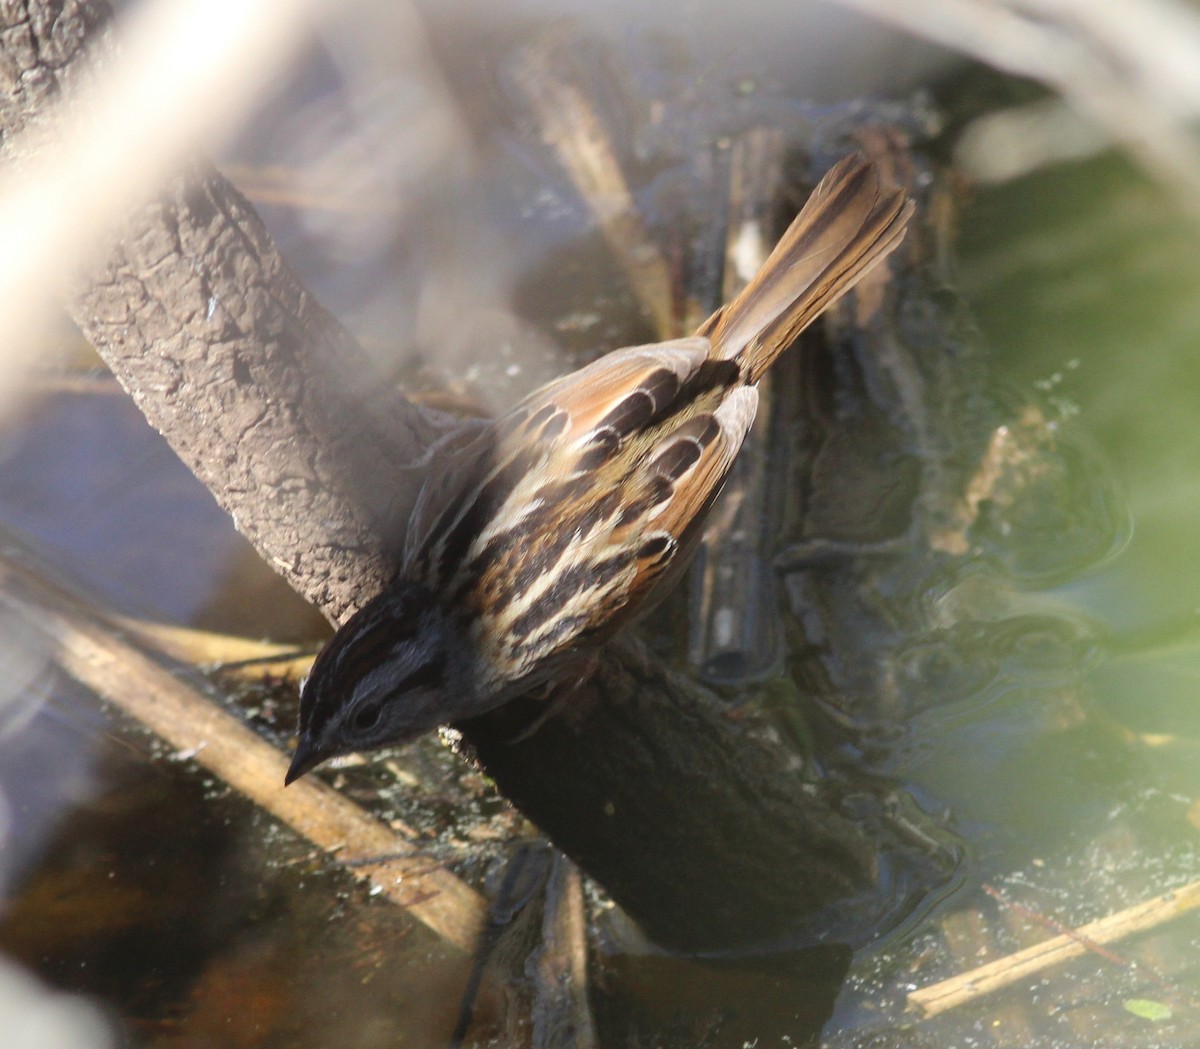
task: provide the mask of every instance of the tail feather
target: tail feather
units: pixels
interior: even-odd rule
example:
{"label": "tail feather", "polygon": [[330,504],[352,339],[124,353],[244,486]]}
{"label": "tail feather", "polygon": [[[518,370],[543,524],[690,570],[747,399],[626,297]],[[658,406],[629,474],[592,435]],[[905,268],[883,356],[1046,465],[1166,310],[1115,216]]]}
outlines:
{"label": "tail feather", "polygon": [[755,277],[738,296],[711,316],[696,333],[710,339],[714,358],[739,360],[745,382],[756,382],[776,358],[819,315],[897,247],[904,237],[913,206],[901,189],[882,189],[878,166],[857,153],[843,159],[825,175]]}

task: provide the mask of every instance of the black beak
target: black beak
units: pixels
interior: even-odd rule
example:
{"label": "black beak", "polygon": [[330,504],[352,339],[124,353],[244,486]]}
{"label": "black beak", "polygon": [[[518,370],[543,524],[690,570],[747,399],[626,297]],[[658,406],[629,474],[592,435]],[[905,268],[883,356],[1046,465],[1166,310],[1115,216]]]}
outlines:
{"label": "black beak", "polygon": [[301,735],[291,763],[285,777],[285,787],[311,770],[325,758],[305,737]]}

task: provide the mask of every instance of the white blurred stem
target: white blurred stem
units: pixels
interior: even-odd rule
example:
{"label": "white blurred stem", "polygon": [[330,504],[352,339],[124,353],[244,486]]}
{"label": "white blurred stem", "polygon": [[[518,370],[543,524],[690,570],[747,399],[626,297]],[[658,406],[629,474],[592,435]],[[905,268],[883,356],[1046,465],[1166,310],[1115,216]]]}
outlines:
{"label": "white blurred stem", "polygon": [[1174,0],[1020,0],[905,0],[837,0],[849,6],[1010,73],[1035,79],[1061,94],[1083,118],[1101,128],[1152,175],[1173,190],[1188,210],[1200,218],[1200,147],[1186,122],[1200,112],[1200,15]]}
{"label": "white blurred stem", "polygon": [[315,19],[335,6],[333,0],[153,0],[136,8],[121,29],[120,62],[96,65],[70,80],[73,89],[29,129],[4,145],[9,164],[0,177],[0,327],[0,402],[11,396],[13,383],[40,345],[49,306],[67,273],[103,251],[123,215],[151,196],[157,186],[201,146],[209,146],[244,120],[266,89],[308,38]]}

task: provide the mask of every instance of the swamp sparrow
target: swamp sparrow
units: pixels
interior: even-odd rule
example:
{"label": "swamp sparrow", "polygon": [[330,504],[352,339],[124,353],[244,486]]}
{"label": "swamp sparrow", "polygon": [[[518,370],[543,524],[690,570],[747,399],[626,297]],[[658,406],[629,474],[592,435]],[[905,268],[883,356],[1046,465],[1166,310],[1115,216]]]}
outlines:
{"label": "swamp sparrow", "polygon": [[901,243],[912,208],[901,189],[883,189],[876,165],[851,155],[828,172],[755,277],[733,301],[715,312],[691,338],[617,350],[531,394],[517,407],[447,451],[442,469],[425,480],[410,523],[401,571],[390,585],[342,625],[317,658],[301,693],[299,743],[286,778],[290,782],[331,756],[409,741],[443,724],[480,715],[523,692],[565,676],[570,664],[658,603],[686,564],[757,409],[759,377],[807,325]]}

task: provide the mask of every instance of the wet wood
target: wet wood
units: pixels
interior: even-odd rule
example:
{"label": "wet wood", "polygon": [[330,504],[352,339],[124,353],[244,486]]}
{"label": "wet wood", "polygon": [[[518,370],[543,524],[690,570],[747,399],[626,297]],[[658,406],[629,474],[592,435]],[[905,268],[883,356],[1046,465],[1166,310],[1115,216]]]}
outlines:
{"label": "wet wood", "polygon": [[[513,79],[523,93],[539,127],[542,140],[553,151],[595,219],[611,251],[627,277],[630,286],[661,340],[686,334],[674,312],[671,272],[659,249],[648,236],[632,198],[614,146],[595,109],[569,76],[570,48],[546,44],[525,49],[513,67]],[[564,64],[569,72],[559,71]]]}
{"label": "wet wood", "polygon": [[581,875],[577,867],[559,854],[553,861],[546,887],[541,944],[528,966],[535,983],[532,1049],[596,1049],[597,1039],[588,998],[587,923]]}
{"label": "wet wood", "polygon": [[417,833],[399,824],[385,825],[319,779],[305,780],[281,790],[289,759],[218,705],[199,682],[191,683],[182,669],[161,664],[123,637],[121,631],[67,592],[49,584],[10,556],[0,557],[0,601],[48,637],[57,660],[70,675],[263,808],[374,887],[454,947],[470,952],[476,942],[483,916],[483,901],[473,889],[422,854]]}
{"label": "wet wood", "polygon": [[927,1018],[974,1001],[1021,980],[1028,979],[1048,968],[1097,950],[1096,945],[1107,944],[1166,923],[1200,906],[1200,882],[1193,882],[1157,897],[967,972],[908,994],[909,1007]]}
{"label": "wet wood", "polygon": [[[688,661],[716,680],[735,683],[763,676],[778,659],[781,633],[773,567],[768,560],[778,526],[780,465],[768,456],[777,385],[776,371],[787,364],[781,361],[759,381],[759,409],[706,529],[691,576]],[[730,145],[730,181],[721,300],[704,305],[709,313],[740,292],[765,261],[781,229],[778,211],[786,189],[783,168],[787,140],[777,129],[754,128],[736,137]]]}
{"label": "wet wood", "polygon": [[[999,953],[993,946],[997,934],[980,908],[970,907],[949,914],[938,923],[943,942],[937,961],[944,962],[948,971],[964,971],[978,966],[982,959],[996,957]],[[1035,1045],[1038,1020],[1025,996],[1011,996],[1002,1003],[994,1003],[988,1014],[990,1020],[999,1022],[1006,1036],[1015,1045]],[[1018,928],[1010,923],[1003,928],[1006,933],[1015,937],[1012,942],[1019,944],[1031,944],[1027,929]]]}
{"label": "wet wood", "polygon": [[839,810],[836,786],[815,779],[787,737],[749,710],[739,722],[731,718],[727,703],[687,676],[668,670],[631,636],[611,644],[595,675],[574,690],[560,711],[529,733],[545,712],[542,700],[526,696],[472,722],[460,723],[465,746],[507,796],[610,893],[657,943],[693,950],[785,939],[804,945],[815,935],[853,935],[893,902],[879,887],[880,849],[895,839],[865,811],[852,818]]}

